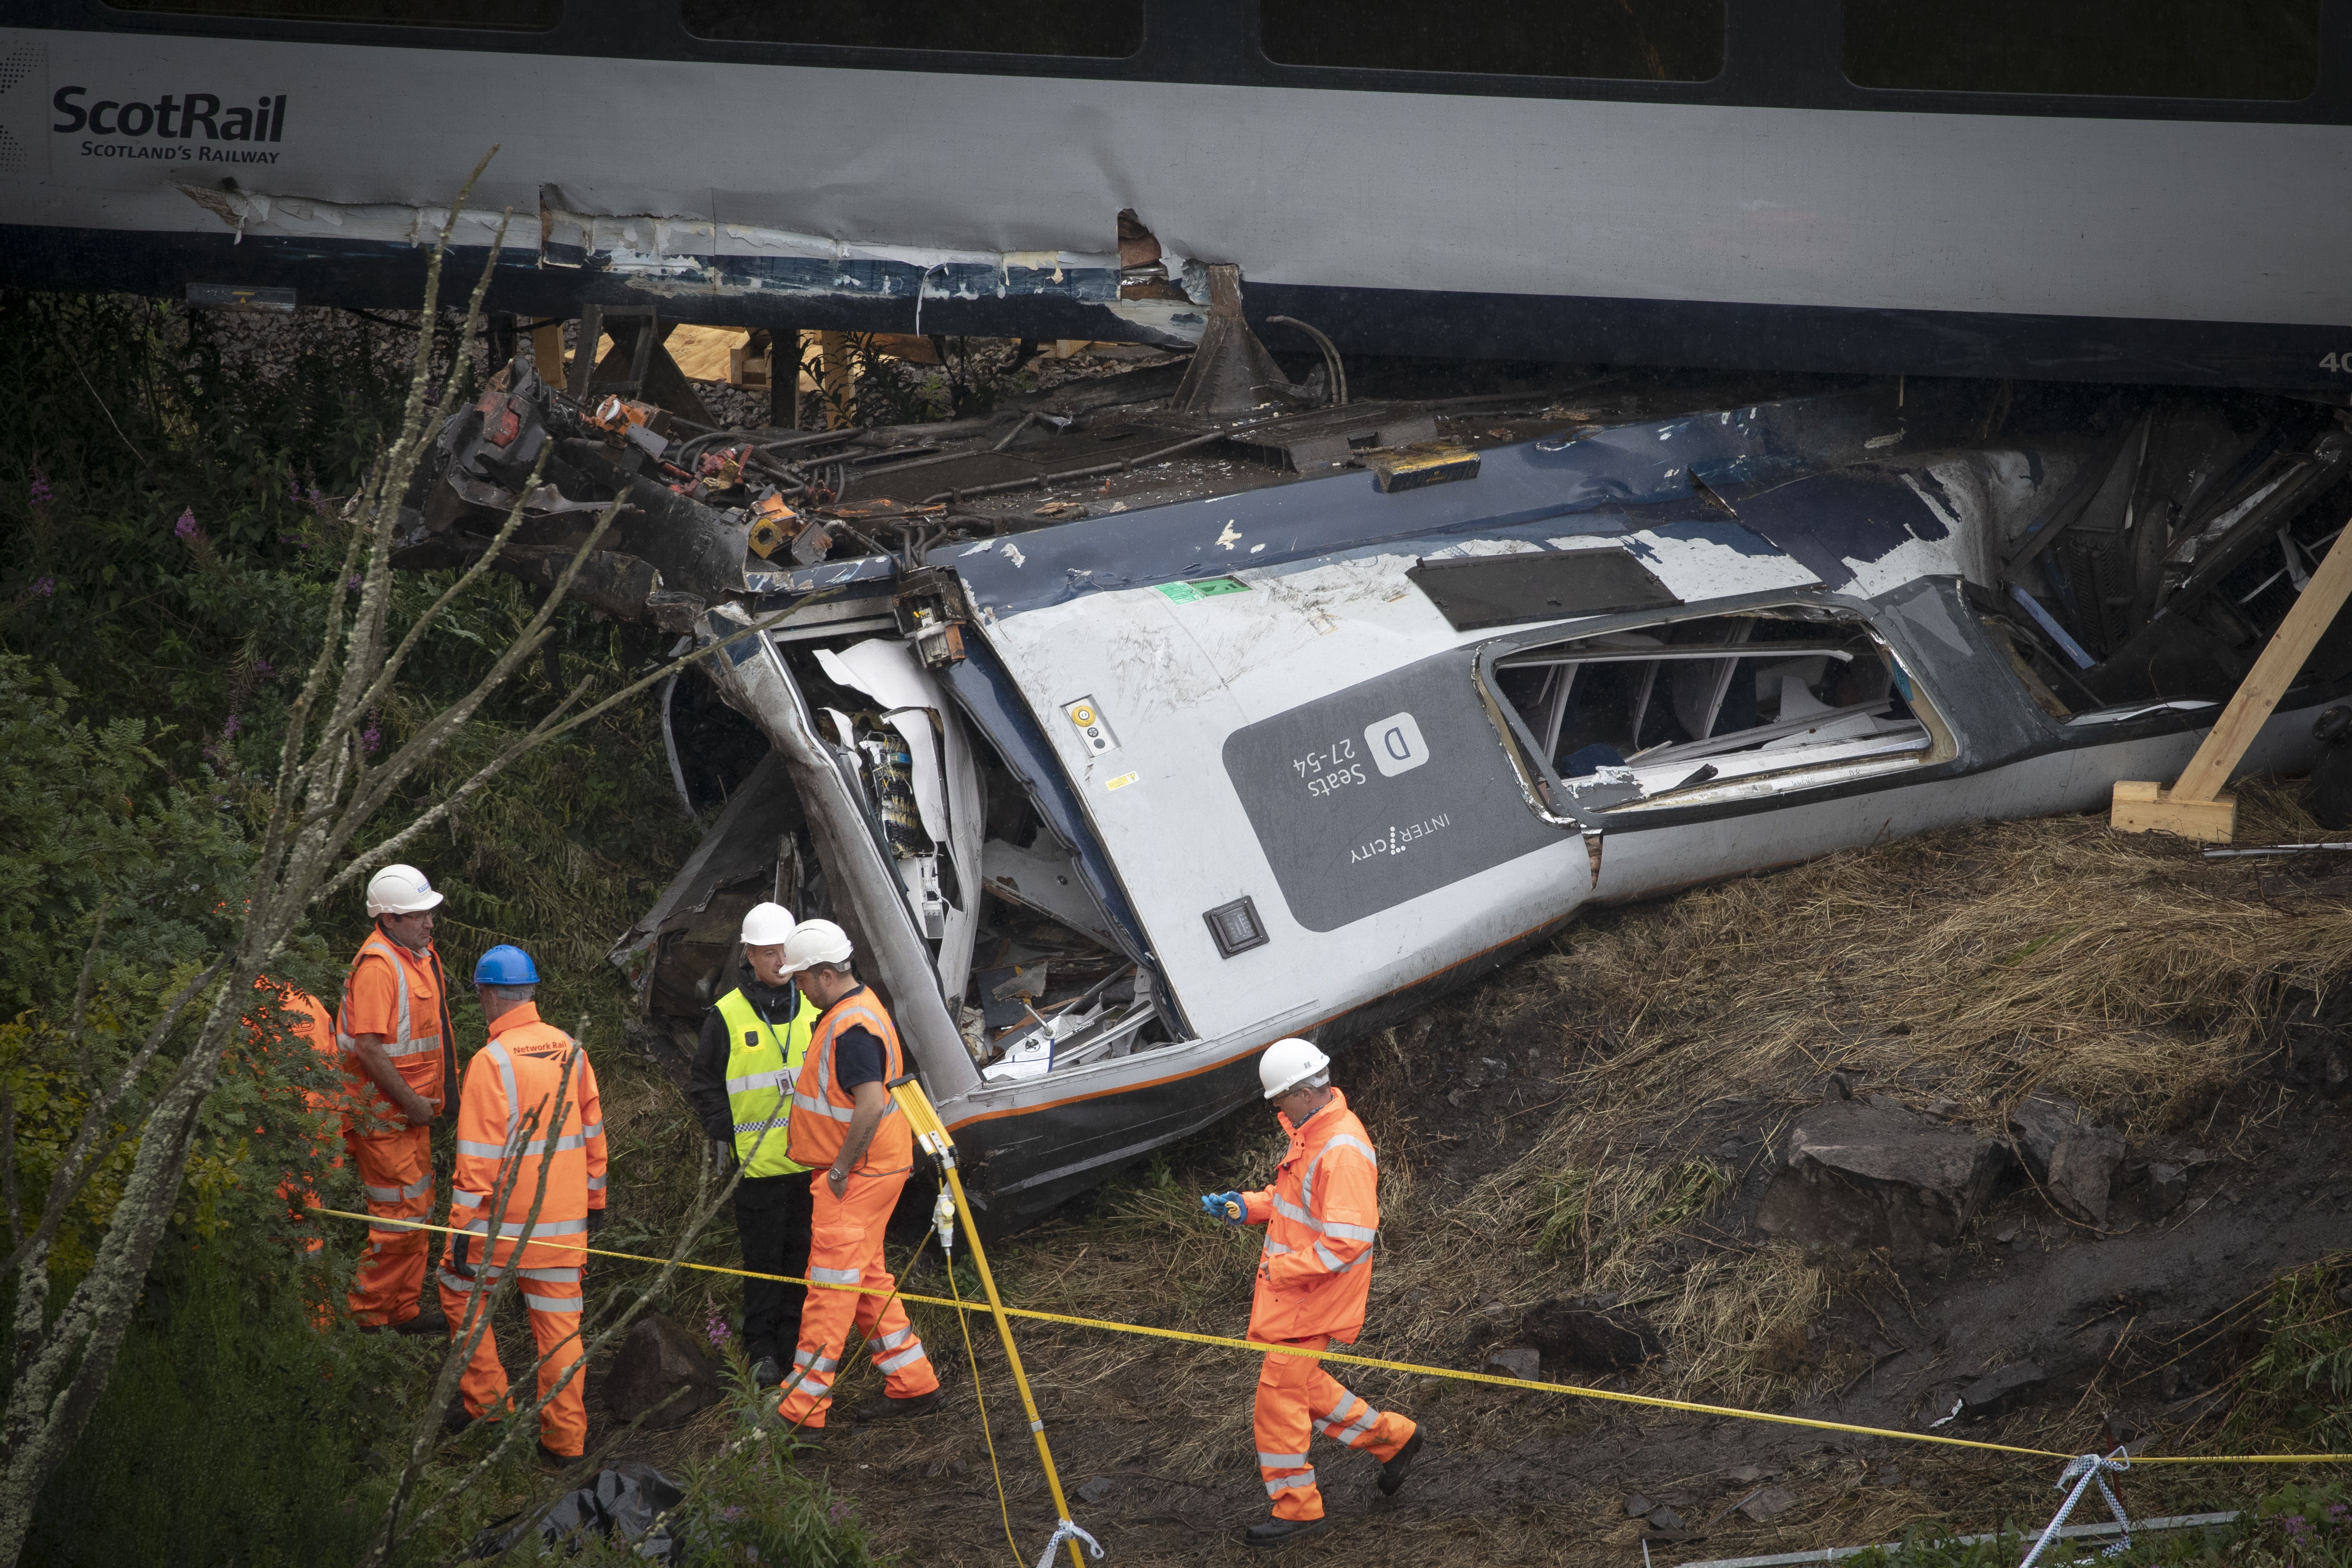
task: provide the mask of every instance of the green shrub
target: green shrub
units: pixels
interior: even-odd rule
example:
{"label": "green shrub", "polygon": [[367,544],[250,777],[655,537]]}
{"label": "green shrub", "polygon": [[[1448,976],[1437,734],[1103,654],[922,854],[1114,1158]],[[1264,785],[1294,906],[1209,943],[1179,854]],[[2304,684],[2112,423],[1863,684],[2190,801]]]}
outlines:
{"label": "green shrub", "polygon": [[[357,1562],[372,1539],[398,1463],[389,1426],[425,1376],[431,1348],[393,1336],[314,1329],[300,1291],[259,1284],[223,1249],[173,1237],[110,1381],[78,1446],[43,1495],[25,1561],[61,1568],[113,1568],[151,1563],[301,1568]],[[339,1295],[342,1270],[331,1276]]]}

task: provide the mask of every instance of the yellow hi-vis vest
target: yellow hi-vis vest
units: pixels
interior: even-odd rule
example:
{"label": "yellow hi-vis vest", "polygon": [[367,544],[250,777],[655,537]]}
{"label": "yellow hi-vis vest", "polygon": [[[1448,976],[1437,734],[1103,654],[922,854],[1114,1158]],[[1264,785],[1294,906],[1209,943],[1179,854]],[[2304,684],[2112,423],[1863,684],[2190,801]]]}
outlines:
{"label": "yellow hi-vis vest", "polygon": [[717,1009],[729,1032],[730,1049],[725,1079],[738,1160],[747,1179],[803,1173],[810,1168],[788,1158],[791,1085],[803,1060],[821,1011],[805,993],[799,993],[799,1009],[779,1036],[738,987],[719,999]]}

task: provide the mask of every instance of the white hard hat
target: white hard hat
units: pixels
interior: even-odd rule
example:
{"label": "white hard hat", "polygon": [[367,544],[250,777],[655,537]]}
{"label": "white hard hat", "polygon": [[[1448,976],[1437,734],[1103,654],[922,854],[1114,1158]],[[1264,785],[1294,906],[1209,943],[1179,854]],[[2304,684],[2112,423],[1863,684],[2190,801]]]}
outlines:
{"label": "white hard hat", "polygon": [[1311,1042],[1293,1037],[1276,1041],[1262,1053],[1259,1068],[1265,1099],[1270,1100],[1293,1089],[1328,1068],[1330,1059]]}
{"label": "white hard hat", "polygon": [[779,903],[764,901],[754,906],[746,913],[741,927],[740,941],[746,947],[772,945],[784,942],[793,931],[796,923],[792,913]]}
{"label": "white hard hat", "polygon": [[430,910],[443,903],[443,895],[433,889],[424,874],[415,868],[402,863],[384,867],[373,875],[367,888],[366,909],[371,917],[387,914],[411,914]]}
{"label": "white hard hat", "polygon": [[786,973],[798,973],[816,964],[847,962],[853,955],[853,947],[845,931],[832,921],[812,920],[799,923],[785,940],[783,969]]}

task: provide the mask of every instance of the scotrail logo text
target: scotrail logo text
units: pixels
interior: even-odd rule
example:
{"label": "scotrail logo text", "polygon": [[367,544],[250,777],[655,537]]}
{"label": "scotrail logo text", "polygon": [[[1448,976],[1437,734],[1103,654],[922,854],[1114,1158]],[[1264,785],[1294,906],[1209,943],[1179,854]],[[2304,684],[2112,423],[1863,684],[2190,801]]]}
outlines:
{"label": "scotrail logo text", "polygon": [[154,100],[99,99],[88,102],[92,89],[67,85],[53,94],[52,106],[63,118],[51,128],[58,134],[84,136],[79,146],[82,156],[227,163],[276,163],[278,152],[254,143],[277,143],[283,138],[288,95],[264,95],[252,104],[225,103],[216,93],[164,94]]}

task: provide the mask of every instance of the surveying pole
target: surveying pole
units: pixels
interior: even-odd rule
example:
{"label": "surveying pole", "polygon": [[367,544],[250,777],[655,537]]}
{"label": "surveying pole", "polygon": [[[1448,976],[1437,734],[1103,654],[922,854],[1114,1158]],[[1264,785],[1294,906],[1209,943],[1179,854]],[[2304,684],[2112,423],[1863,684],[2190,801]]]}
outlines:
{"label": "surveying pole", "polygon": [[1066,1541],[1074,1568],[1086,1568],[1080,1542],[1011,1329],[960,1178],[955,1145],[916,1076],[909,1074],[890,1081],[887,1086],[919,1145],[936,1160],[960,1217],[1033,1435],[1061,1526],[1057,1532]]}

